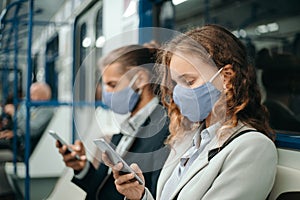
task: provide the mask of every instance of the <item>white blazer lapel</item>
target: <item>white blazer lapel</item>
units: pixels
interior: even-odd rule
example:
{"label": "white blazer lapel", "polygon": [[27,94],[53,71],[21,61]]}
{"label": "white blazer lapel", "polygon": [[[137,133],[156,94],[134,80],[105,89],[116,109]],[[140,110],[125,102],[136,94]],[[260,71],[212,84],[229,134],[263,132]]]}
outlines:
{"label": "white blazer lapel", "polygon": [[165,184],[169,178],[172,174],[172,173],[176,167],[177,166],[177,162],[174,162],[170,163],[166,163],[167,165],[166,167],[165,165],[161,172],[159,178],[158,182],[157,183],[157,192],[156,199],[160,199],[161,194]]}
{"label": "white blazer lapel", "polygon": [[237,132],[242,131],[245,127],[245,125],[241,123],[239,123],[237,127],[236,127],[231,130],[231,134],[229,134],[227,138],[223,138],[222,142],[218,140],[218,136],[216,134],[214,137],[211,141],[200,154],[184,175],[183,175],[181,180],[178,186],[171,197],[171,199],[174,199],[181,190],[195,175],[209,164],[208,157],[208,152],[211,150],[219,147],[223,145],[222,144],[229,136],[233,135]]}
{"label": "white blazer lapel", "polygon": [[164,186],[166,182],[169,178],[178,164],[180,159],[187,150],[192,146],[192,142],[194,134],[192,133],[188,133],[185,137],[181,139],[179,143],[175,144],[172,148],[168,158],[160,174],[159,179],[157,183],[157,198],[155,199],[160,199],[160,196],[162,192]]}
{"label": "white blazer lapel", "polygon": [[172,196],[171,195],[171,199],[175,198],[180,191],[193,177],[196,174],[201,170],[208,165],[208,158],[207,154],[200,154],[196,162],[192,165],[191,166],[186,173],[187,174],[184,174],[179,184],[176,188]]}
{"label": "white blazer lapel", "polygon": [[205,148],[200,154],[198,157],[186,172],[182,177],[182,178],[176,189],[171,197],[171,199],[175,198],[177,195],[181,190],[195,175],[209,164],[208,158],[208,154],[209,150],[213,149],[218,147],[218,141],[216,135],[212,140]]}

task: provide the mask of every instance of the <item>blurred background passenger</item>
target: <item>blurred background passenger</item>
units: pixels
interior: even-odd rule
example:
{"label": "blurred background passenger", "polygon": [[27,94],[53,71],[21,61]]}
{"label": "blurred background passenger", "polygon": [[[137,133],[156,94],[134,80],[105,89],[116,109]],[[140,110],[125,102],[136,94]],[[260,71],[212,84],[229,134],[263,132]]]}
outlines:
{"label": "blurred background passenger", "polygon": [[13,95],[9,94],[3,106],[2,105],[1,120],[1,124],[0,131],[8,130],[12,130],[13,126],[13,122],[12,118],[14,111],[13,99]]}
{"label": "blurred background passenger", "polygon": [[275,54],[272,58],[272,62],[265,64],[265,66],[262,77],[263,84],[266,90],[267,95],[267,99],[264,103],[268,109],[270,113],[270,123],[271,127],[277,130],[284,130],[300,132],[300,118],[292,111],[300,108],[300,102],[295,103],[296,97],[299,97],[300,93],[300,87],[299,89],[300,81],[300,61],[297,57],[287,54]]}
{"label": "blurred background passenger", "polygon": [[269,50],[266,48],[264,48],[257,52],[257,53],[255,57],[255,63],[257,78],[257,82],[259,86],[262,97],[262,101],[263,103],[266,99],[266,90],[263,83],[262,79],[262,75],[265,68],[272,65],[272,59]]}
{"label": "blurred background passenger", "polygon": [[[30,154],[37,144],[44,131],[51,119],[53,115],[53,108],[49,107],[37,106],[39,107],[30,107],[30,131],[31,143]],[[17,110],[17,143],[18,159],[23,160],[24,153],[25,149],[25,144],[26,122],[26,105],[23,103],[21,103]],[[49,86],[45,83],[40,82],[36,82],[31,85],[30,90],[30,95],[31,101],[46,101],[50,100],[51,96],[51,90]],[[13,133],[12,126],[8,129],[0,131],[0,145],[3,150],[8,148],[12,149],[12,142],[14,134]],[[14,115],[14,105],[10,103],[5,105],[4,110],[12,119]]]}

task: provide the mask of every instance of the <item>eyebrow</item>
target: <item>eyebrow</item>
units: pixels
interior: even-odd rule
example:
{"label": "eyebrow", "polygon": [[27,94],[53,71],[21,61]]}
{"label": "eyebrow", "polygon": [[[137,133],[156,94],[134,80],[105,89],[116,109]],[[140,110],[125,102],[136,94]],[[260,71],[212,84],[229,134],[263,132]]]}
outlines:
{"label": "eyebrow", "polygon": [[106,83],[103,83],[106,85],[117,84],[117,81],[110,81]]}
{"label": "eyebrow", "polygon": [[193,77],[194,79],[195,75],[192,73],[187,73],[183,74],[176,77],[179,78],[179,79]]}

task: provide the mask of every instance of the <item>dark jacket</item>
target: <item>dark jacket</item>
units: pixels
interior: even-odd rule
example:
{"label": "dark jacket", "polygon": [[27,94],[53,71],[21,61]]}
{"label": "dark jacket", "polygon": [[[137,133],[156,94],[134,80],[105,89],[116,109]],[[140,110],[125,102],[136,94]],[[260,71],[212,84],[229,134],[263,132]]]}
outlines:
{"label": "dark jacket", "polygon": [[[165,111],[161,106],[157,106],[144,123],[139,129],[135,139],[127,154],[125,155],[124,159],[128,164],[137,163],[143,172],[145,179],[145,185],[155,197],[156,194],[156,185],[161,170],[169,153],[169,148],[163,144],[169,133],[169,128],[168,130],[169,121]],[[113,176],[107,176],[108,167],[101,163],[98,169],[95,169],[92,164],[86,176],[82,179],[73,178],[71,181],[88,193],[86,199],[93,200],[97,199],[104,200],[123,200],[124,196],[119,193],[116,189]],[[117,146],[123,134],[122,133],[112,136],[111,142]]]}

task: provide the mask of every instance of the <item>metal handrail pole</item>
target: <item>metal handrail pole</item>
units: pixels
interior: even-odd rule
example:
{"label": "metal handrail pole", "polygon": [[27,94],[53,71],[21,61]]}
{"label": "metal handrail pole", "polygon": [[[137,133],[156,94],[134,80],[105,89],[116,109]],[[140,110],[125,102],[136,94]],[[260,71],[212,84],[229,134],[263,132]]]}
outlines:
{"label": "metal handrail pole", "polygon": [[17,158],[17,123],[18,125],[17,116],[18,96],[18,48],[18,41],[19,37],[18,32],[18,25],[19,25],[17,17],[16,17],[19,11],[20,6],[18,5],[15,12],[15,18],[13,26],[14,26],[14,70],[14,85],[13,96],[14,96],[13,100],[14,108],[13,125],[13,131],[14,135],[13,140],[13,158],[14,170],[14,174],[17,174],[17,164],[16,166]]}
{"label": "metal handrail pole", "polygon": [[30,106],[31,101],[30,96],[30,88],[32,80],[32,56],[31,58],[32,52],[32,41],[33,25],[32,27],[33,16],[34,2],[33,0],[29,0],[29,6],[28,27],[28,39],[27,60],[27,65],[28,63],[27,72],[27,78],[26,99],[26,124],[25,145],[25,161],[26,169],[25,190],[25,200],[29,200],[30,198],[30,178],[29,169],[30,143]]}

